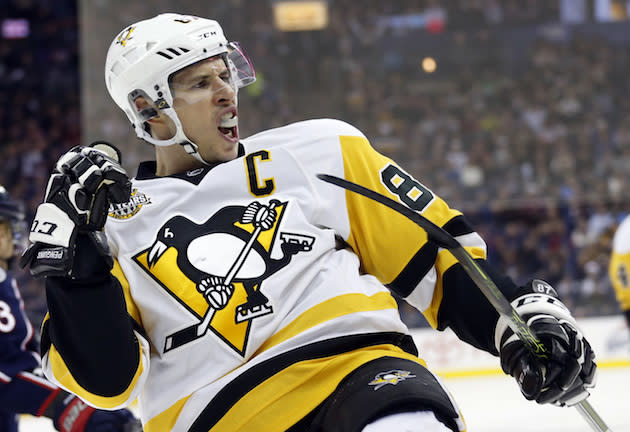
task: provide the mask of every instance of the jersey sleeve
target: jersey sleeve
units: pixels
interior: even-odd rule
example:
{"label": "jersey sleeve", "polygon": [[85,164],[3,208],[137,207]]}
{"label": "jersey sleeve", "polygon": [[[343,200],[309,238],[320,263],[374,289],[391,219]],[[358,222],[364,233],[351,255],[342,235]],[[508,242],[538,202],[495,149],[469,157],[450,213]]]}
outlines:
{"label": "jersey sleeve", "polygon": [[[97,408],[114,409],[129,405],[137,396],[148,374],[149,366],[149,344],[142,328],[139,312],[130,297],[128,282],[116,261],[111,272],[96,273],[91,279],[47,278],[46,286],[49,311],[42,324],[42,363],[46,376],[52,381]],[[84,252],[80,259],[90,259],[89,252],[82,248]]]}
{"label": "jersey sleeve", "polygon": [[61,389],[40,375],[41,369],[38,373],[26,371],[21,371],[8,382],[0,381],[0,404],[2,410],[17,414],[30,414],[36,416],[41,416],[59,393]]}
{"label": "jersey sleeve", "polygon": [[628,323],[630,323],[630,218],[626,218],[622,223],[615,234],[609,266],[609,277],[622,310],[626,316]]}
{"label": "jersey sleeve", "polygon": [[[421,311],[433,327],[440,329],[451,327],[463,339],[482,349],[495,352],[491,338],[498,315],[451,253],[429,242],[425,231],[403,215],[377,202],[350,191],[340,190],[337,186],[316,184],[324,206],[324,213],[344,215],[336,225],[339,233],[360,258],[362,270],[375,276],[390,289]],[[486,244],[470,225],[460,211],[452,208],[433,191],[417,180],[392,160],[377,152],[360,132],[350,128],[337,134],[340,162],[333,161],[329,164],[327,173],[339,176],[403,203],[452,235],[489,274],[508,298],[516,289],[513,282],[490,267],[486,261]],[[484,327],[472,332],[468,329],[477,325],[482,320]],[[329,224],[333,217],[323,217]]]}

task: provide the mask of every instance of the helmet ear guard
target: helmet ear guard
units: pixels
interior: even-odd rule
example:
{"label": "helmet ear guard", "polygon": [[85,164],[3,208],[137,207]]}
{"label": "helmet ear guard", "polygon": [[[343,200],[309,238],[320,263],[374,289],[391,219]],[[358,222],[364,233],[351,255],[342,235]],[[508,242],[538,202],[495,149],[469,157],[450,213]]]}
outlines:
{"label": "helmet ear guard", "polygon": [[[135,89],[129,93],[128,98],[130,106],[136,107],[136,114],[142,121],[146,121],[159,115],[158,111],[157,106],[145,92],[140,89]],[[139,103],[138,100],[143,97],[144,103]]]}

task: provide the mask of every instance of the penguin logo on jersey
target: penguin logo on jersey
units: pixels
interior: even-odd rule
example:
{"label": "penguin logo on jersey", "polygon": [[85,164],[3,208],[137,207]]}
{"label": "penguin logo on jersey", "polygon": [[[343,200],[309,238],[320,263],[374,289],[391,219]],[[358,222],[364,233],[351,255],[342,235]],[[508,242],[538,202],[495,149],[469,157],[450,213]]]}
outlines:
{"label": "penguin logo on jersey", "polygon": [[[268,205],[255,201],[246,206],[231,206],[221,209],[200,225],[182,216],[173,217],[160,228],[152,245],[134,257],[135,261],[199,321],[165,337],[164,353],[204,336],[209,329],[240,354],[244,356],[252,321],[256,319],[273,313],[273,305],[261,290],[264,280],[288,265],[294,255],[311,250],[315,239],[310,236],[279,231],[279,226],[288,203],[272,199]],[[280,243],[279,252],[273,246],[279,238]]]}

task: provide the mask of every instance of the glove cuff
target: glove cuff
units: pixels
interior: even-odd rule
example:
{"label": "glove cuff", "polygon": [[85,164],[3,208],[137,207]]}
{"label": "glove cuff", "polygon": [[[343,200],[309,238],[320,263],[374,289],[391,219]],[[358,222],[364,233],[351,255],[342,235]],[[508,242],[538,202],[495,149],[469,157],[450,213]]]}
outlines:
{"label": "glove cuff", "polygon": [[63,399],[68,396],[68,393],[59,388],[53,392],[40,408],[40,412],[37,414],[54,420],[56,411],[58,407],[62,404]]}
{"label": "glove cuff", "polygon": [[86,281],[94,278],[98,278],[105,274],[108,274],[113,266],[113,260],[105,234],[101,231],[96,232],[78,233],[76,240],[76,247],[70,275],[72,279]]}
{"label": "glove cuff", "polygon": [[66,399],[63,404],[62,409],[53,422],[54,426],[61,432],[84,432],[86,424],[91,415],[96,410],[75,396],[68,396],[73,398],[66,404]]}
{"label": "glove cuff", "polygon": [[53,420],[53,424],[56,429],[61,432],[80,432],[84,431],[85,425],[91,414],[95,409],[89,406],[85,403],[75,396],[63,390],[59,389],[44,410],[42,415]]}
{"label": "glove cuff", "polygon": [[76,225],[68,215],[56,205],[51,203],[44,203],[38,206],[30,234],[29,239],[33,244],[38,242],[68,248],[74,237],[76,230]]}

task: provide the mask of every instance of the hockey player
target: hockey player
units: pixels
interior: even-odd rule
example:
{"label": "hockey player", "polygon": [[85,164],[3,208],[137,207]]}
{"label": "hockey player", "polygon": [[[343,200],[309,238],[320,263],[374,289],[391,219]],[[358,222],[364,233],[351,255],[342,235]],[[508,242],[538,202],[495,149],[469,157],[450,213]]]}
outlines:
{"label": "hockey player", "polygon": [[[460,213],[386,157],[376,152],[362,132],[344,122],[328,119],[299,122],[244,138],[239,135],[237,90],[255,80],[252,65],[238,44],[228,43],[217,21],[175,14],[164,14],[127,26],[112,42],[106,59],[106,84],[111,97],[130,119],[139,138],[155,145],[156,160],[142,163],[131,183],[120,164],[120,151],[104,143],[72,149],[58,160],[30,233],[31,247],[22,259],[34,276],[45,276],[50,313],[42,326],[43,363],[48,377],[99,407],[118,408],[138,398],[145,431],[327,431],[382,431],[401,430],[430,432],[466,430],[461,414],[448,392],[426,367],[400,317],[390,290],[413,303],[436,329],[452,328],[464,341],[499,356],[504,371],[516,377],[524,396],[540,403],[571,405],[587,397],[596,372],[592,350],[552,287],[539,280],[520,287],[487,265],[485,244]],[[550,349],[545,361],[532,357],[449,253],[428,242],[426,233],[396,212],[318,180],[318,172],[341,176],[400,200],[454,235],[487,271]]]}
{"label": "hockey player", "polygon": [[630,330],[630,216],[626,216],[617,229],[613,238],[611,258],[609,265],[609,276],[629,328]]}
{"label": "hockey player", "polygon": [[0,185],[0,432],[18,432],[18,414],[22,413],[51,418],[55,429],[64,432],[128,432],[141,431],[138,421],[127,408],[110,412],[97,410],[43,378],[37,341],[33,338],[34,330],[24,311],[23,303],[16,282],[8,272],[10,263],[17,249],[14,245],[25,240],[26,229],[22,229],[24,217],[17,203],[11,200],[5,188]]}

